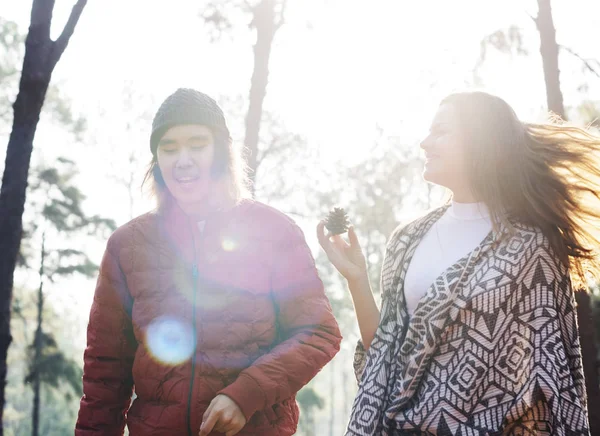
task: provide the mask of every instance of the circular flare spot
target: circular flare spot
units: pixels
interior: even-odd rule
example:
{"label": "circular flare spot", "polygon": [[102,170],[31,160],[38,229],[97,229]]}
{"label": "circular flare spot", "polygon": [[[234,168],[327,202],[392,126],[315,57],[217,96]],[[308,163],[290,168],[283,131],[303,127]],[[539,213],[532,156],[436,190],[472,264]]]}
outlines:
{"label": "circular flare spot", "polygon": [[147,347],[151,355],[158,361],[165,364],[175,365],[183,363],[191,357],[195,348],[193,331],[192,326],[176,318],[170,317],[159,317],[151,322],[146,331],[146,341]]}
{"label": "circular flare spot", "polygon": [[238,244],[233,239],[229,238],[224,238],[222,241],[222,246],[223,250],[229,252],[234,251],[237,247]]}

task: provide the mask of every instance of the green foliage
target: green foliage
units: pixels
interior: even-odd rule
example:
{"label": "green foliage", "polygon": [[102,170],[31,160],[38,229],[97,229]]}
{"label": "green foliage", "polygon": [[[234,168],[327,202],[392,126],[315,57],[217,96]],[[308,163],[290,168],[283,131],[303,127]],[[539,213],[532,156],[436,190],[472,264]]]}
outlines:
{"label": "green foliage", "polygon": [[18,79],[20,70],[20,63],[22,62],[23,54],[24,35],[19,32],[16,23],[6,20],[0,17],[0,93],[3,97],[0,101],[0,132],[4,131],[4,124],[8,124],[12,108],[11,103],[16,95]]}
{"label": "green foliage", "polygon": [[67,265],[57,265],[53,271],[48,275],[51,281],[56,276],[68,276],[74,274],[80,274],[86,277],[91,278],[96,274],[98,267],[96,264],[90,261],[86,254],[80,251],[74,250],[73,251],[77,252],[68,256],[60,254],[66,250],[57,250],[58,257],[63,261],[68,258],[76,257],[80,258],[78,263]]}
{"label": "green foliage", "polygon": [[402,212],[412,209],[416,211],[425,209],[428,205],[420,200],[429,198],[427,187],[420,177],[421,162],[418,157],[417,147],[411,148],[403,147],[391,139],[386,139],[373,149],[368,158],[362,162],[341,172],[338,180],[333,184],[336,188],[320,194],[318,208],[323,216],[332,205],[338,205],[344,208],[355,227],[368,263],[371,284],[375,293],[379,293],[379,276],[387,239],[402,220]]}
{"label": "green foliage", "polygon": [[489,48],[493,48],[501,53],[513,56],[522,55],[527,56],[529,52],[524,42],[523,30],[517,26],[513,25],[505,29],[498,30],[486,36],[480,43],[480,61],[483,62],[487,58]]}
{"label": "green foliage", "polygon": [[301,411],[300,416],[299,429],[303,435],[313,435],[314,423],[314,415],[316,411],[322,409],[324,406],[324,402],[323,398],[319,396],[313,387],[309,384],[299,391],[296,397],[298,403]]}
{"label": "green foliage", "polygon": [[[60,436],[72,434],[81,392],[81,380],[82,372],[78,349],[76,359],[69,359],[73,354],[73,341],[68,336],[64,317],[58,314],[51,300],[47,300],[50,304],[45,305],[43,314],[44,324],[43,342],[47,345],[43,352],[40,366],[41,386],[40,433],[46,436]],[[4,416],[4,431],[6,436],[31,435],[31,415],[33,395],[31,385],[23,382],[31,373],[32,367],[30,363],[33,350],[31,344],[34,333],[37,307],[36,292],[30,289],[16,289],[12,307],[11,329],[14,339],[9,351],[7,385],[6,390],[7,400]]]}
{"label": "green foliage", "polygon": [[[50,329],[46,319],[44,281],[53,282],[59,278],[78,274],[92,278],[97,272],[97,265],[93,263],[85,252],[73,244],[74,238],[84,238],[88,235],[96,235],[114,230],[116,226],[113,220],[99,216],[88,216],[83,209],[84,196],[77,185],[75,163],[67,158],[58,158],[53,167],[42,165],[35,167],[31,173],[27,201],[24,227],[26,236],[21,244],[21,258],[23,267],[38,270],[41,276],[37,299],[35,306],[40,313],[25,312],[19,293],[15,291],[14,318],[22,320],[27,331],[27,320],[38,320],[36,328],[37,334],[29,332],[30,336],[26,336],[22,339],[30,344],[24,354],[29,363],[27,372],[22,378],[28,386],[33,388],[34,396],[40,395],[42,420],[46,407],[44,397],[50,396],[56,400],[56,395],[64,395],[64,401],[69,402],[80,396],[82,371],[80,365],[68,356],[66,352],[60,348],[56,338],[60,336],[60,331]],[[53,425],[43,421],[40,428],[41,434],[47,434],[43,429],[44,425]],[[37,386],[44,388],[38,391]]]}
{"label": "green foliage", "polygon": [[[22,241],[18,261],[18,269],[38,271],[40,258],[44,259],[44,277],[50,281],[75,274],[92,277],[98,268],[84,252],[72,244],[73,236],[105,234],[116,227],[114,221],[100,216],[87,216],[83,210],[84,195],[79,189],[76,182],[77,171],[74,162],[64,158],[58,160],[51,166],[35,166],[30,173]],[[73,399],[79,395],[81,388],[81,367],[60,348],[55,338],[61,337],[61,331],[50,327],[45,309],[42,318],[43,326],[40,344],[33,341],[32,325],[37,317],[35,311],[37,304],[26,303],[19,290],[14,290],[13,320],[24,325],[19,329],[12,328],[15,339],[10,350],[19,356],[9,367],[8,402],[6,406],[8,421],[15,425],[5,424],[6,435],[31,433],[31,389],[23,384],[23,380],[30,382],[38,377],[42,385],[41,422],[40,434],[51,435],[62,435],[72,432],[73,416]],[[0,17],[0,93],[3,97],[0,101],[0,135],[8,134],[12,120],[12,104],[17,94],[24,53],[25,36],[15,23]],[[78,140],[85,128],[85,119],[72,112],[70,101],[55,86],[50,85],[45,99],[43,112],[51,122],[67,130]],[[50,249],[40,256],[41,235],[48,233],[51,241],[62,240],[61,245],[52,243]],[[39,345],[37,363],[31,358],[34,345]],[[23,361],[30,361],[27,372],[23,373]],[[22,335],[14,334],[22,330]]]}
{"label": "green foliage", "polygon": [[[89,235],[99,235],[106,237],[108,232],[113,231],[116,227],[114,220],[96,215],[88,216],[83,210],[83,203],[86,197],[77,186],[75,162],[65,158],[58,158],[54,167],[40,165],[34,168],[29,178],[29,186],[27,210],[30,218],[25,226],[26,235],[32,237],[39,229],[40,225],[48,225],[61,234],[76,232],[83,232]],[[81,256],[82,252],[76,252],[71,249],[60,253],[68,257],[76,255]],[[39,220],[40,215],[44,220]]]}
{"label": "green foliage", "polygon": [[279,28],[285,15],[286,4],[287,0],[233,0],[221,1],[209,0],[203,3],[202,8],[199,15],[205,26],[210,41],[214,43],[226,39],[233,40],[238,33],[262,26],[268,26],[268,23],[274,22]]}
{"label": "green foliage", "polygon": [[306,387],[299,391],[296,398],[300,406],[305,413],[311,413],[315,409],[322,409],[324,406],[324,401],[322,397],[320,397],[312,387]]}
{"label": "green foliage", "polygon": [[572,118],[576,119],[581,120],[581,122],[587,125],[600,129],[600,101],[596,101],[586,100],[581,103],[576,109],[576,115]]}
{"label": "green foliage", "polygon": [[[41,332],[42,352],[37,368],[32,364],[30,364],[28,373],[24,380],[25,383],[32,383],[36,374],[36,370],[40,378],[41,382],[57,389],[61,386],[61,382],[65,382],[71,389],[64,392],[67,400],[73,399],[72,393],[81,394],[81,379],[83,375],[80,365],[73,360],[68,358],[59,348],[57,343],[52,334]],[[33,355],[35,351],[34,344],[30,344],[28,351],[30,362],[33,362]]]}

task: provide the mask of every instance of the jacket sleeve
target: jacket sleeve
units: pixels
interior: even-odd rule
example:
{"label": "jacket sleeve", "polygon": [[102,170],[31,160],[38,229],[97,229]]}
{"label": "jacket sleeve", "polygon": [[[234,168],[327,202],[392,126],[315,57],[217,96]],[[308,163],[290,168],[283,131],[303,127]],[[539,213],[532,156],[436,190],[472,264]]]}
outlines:
{"label": "jacket sleeve", "polygon": [[323,284],[318,275],[313,257],[301,231],[297,226],[293,225],[285,241],[275,253],[274,270],[272,274],[272,292],[278,311],[278,323],[282,341],[267,354],[256,360],[253,365],[241,372],[235,382],[218,393],[228,396],[236,402],[248,420],[258,410],[262,410],[293,396],[319,372],[338,352],[342,338],[328,299],[325,294]]}
{"label": "jacket sleeve", "polygon": [[119,265],[112,236],[108,243],[101,264],[87,330],[87,347],[84,353],[83,392],[74,436],[112,436],[123,435],[125,423],[125,415],[130,405],[133,387],[132,366],[136,346],[130,314],[132,300],[126,285],[124,275]]}

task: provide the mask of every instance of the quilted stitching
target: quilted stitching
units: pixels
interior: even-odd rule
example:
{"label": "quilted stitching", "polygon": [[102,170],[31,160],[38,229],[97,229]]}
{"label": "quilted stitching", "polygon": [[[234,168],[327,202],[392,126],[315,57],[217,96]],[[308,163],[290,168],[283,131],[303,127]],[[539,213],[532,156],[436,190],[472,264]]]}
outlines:
{"label": "quilted stitching", "polygon": [[[85,354],[84,392],[76,432],[77,436],[122,434],[128,402],[134,383],[137,397],[126,416],[131,435],[185,434],[187,402],[192,366],[190,357],[181,362],[165,362],[161,353],[152,353],[150,333],[159,320],[169,319],[176,331],[166,344],[181,344],[196,313],[197,337],[195,376],[191,420],[193,429],[199,428],[204,411],[216,394],[223,393],[235,400],[250,421],[240,435],[292,435],[296,430],[298,411],[294,396],[338,351],[341,337],[309,250],[300,229],[284,215],[260,203],[247,201],[207,222],[203,236],[186,224],[181,212],[177,210],[164,214],[152,213],[141,216],[117,230],[110,238],[98,281],[88,329],[88,347]],[[197,307],[193,307],[193,278],[191,272],[195,250],[198,262]],[[135,335],[135,341],[124,340],[127,329]],[[250,386],[258,390],[249,393]]]}

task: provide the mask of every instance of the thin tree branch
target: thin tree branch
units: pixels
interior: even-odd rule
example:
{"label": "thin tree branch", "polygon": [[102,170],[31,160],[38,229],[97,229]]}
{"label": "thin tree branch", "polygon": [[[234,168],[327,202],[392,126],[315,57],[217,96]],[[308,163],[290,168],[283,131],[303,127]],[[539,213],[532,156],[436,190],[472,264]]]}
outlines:
{"label": "thin tree branch", "polygon": [[247,9],[247,12],[253,12],[255,6],[254,6],[247,0],[242,0],[243,3]]}
{"label": "thin tree branch", "polygon": [[282,0],[281,4],[281,8],[278,21],[276,19],[275,25],[275,29],[276,31],[280,29],[285,23],[285,13],[287,5],[287,0]]}
{"label": "thin tree branch", "polygon": [[[588,70],[600,78],[600,70],[596,71],[594,67],[592,65],[590,60],[584,58],[572,49],[563,45],[559,45],[559,47],[567,51],[567,52],[581,60]],[[596,60],[592,60],[595,62],[599,64],[600,66],[600,62]]]}
{"label": "thin tree branch", "polygon": [[304,213],[294,211],[292,210],[282,210],[283,213],[287,215],[291,215],[296,216],[303,219],[319,220],[320,218],[316,216],[303,214]]}
{"label": "thin tree branch", "polygon": [[0,119],[5,120],[6,120],[11,113],[12,111],[12,106],[11,108],[10,106],[5,109],[6,110],[0,111]]}
{"label": "thin tree branch", "polygon": [[61,34],[55,42],[52,60],[55,65],[62,55],[70,39],[79,20],[84,8],[87,4],[87,0],[78,0],[76,4],[73,7],[68,20]]}
{"label": "thin tree branch", "polygon": [[260,164],[264,159],[272,154],[273,154],[274,149],[280,137],[274,136],[269,143],[269,145],[266,149],[260,150],[260,152],[257,157],[256,171],[258,171],[258,168]]}

